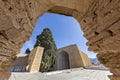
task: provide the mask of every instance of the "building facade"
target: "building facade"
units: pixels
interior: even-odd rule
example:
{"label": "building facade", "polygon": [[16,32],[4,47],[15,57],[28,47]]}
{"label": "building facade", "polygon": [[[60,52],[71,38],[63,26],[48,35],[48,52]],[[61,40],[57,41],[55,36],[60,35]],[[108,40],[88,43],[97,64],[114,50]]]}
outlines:
{"label": "building facade", "polygon": [[[87,54],[84,53],[78,49],[77,45],[73,44],[75,45],[72,45],[58,49],[57,51],[57,55],[55,63],[53,68],[51,68],[51,71],[60,70],[69,69],[83,67],[87,67],[92,66],[92,64],[89,59],[87,55]],[[12,68],[10,68],[10,71],[15,72],[23,72],[27,71],[32,72],[39,72],[41,62],[44,48],[40,47],[35,47],[37,48],[33,49],[29,55],[25,54],[19,54],[18,53],[17,58]]]}
{"label": "building facade", "polygon": [[78,45],[73,44],[75,45],[72,45],[58,49],[57,52],[57,56],[54,68],[54,70],[58,70],[69,69],[73,68],[86,67],[92,66],[92,63],[91,63],[89,58],[88,58],[87,54],[86,54],[81,51],[80,52],[77,46]]}

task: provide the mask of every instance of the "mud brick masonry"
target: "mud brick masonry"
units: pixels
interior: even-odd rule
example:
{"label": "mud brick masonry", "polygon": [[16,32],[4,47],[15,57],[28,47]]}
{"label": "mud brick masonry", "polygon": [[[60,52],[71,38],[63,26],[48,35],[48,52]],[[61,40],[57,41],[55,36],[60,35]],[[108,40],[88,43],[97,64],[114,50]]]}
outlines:
{"label": "mud brick masonry", "polygon": [[48,12],[62,14],[69,16],[72,16],[79,22],[84,33],[85,38],[88,40],[87,44],[89,48],[89,50],[98,53],[97,56],[100,62],[110,69],[110,71],[114,74],[110,76],[109,76],[111,80],[120,80],[120,0],[62,0],[64,1],[58,0],[0,0],[0,71],[3,72],[7,71],[7,70],[14,62],[16,58],[17,53],[19,53],[20,49],[22,46],[24,42],[28,40],[33,30],[38,18],[44,14],[46,12]]}

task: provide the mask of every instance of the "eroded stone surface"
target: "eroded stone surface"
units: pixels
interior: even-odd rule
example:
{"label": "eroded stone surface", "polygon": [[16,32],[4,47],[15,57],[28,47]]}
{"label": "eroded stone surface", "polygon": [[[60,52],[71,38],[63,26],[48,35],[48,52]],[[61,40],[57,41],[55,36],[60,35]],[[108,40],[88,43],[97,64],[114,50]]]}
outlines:
{"label": "eroded stone surface", "polygon": [[110,78],[112,80],[119,80],[120,78],[120,52],[118,51],[119,52],[115,51],[105,51],[107,52],[103,51],[105,52],[99,52],[101,53],[97,55],[98,58],[100,62],[104,64],[105,66],[109,68],[111,73],[113,73],[112,77],[111,75]]}
{"label": "eroded stone surface", "polygon": [[6,71],[1,71],[0,74],[0,80],[9,80],[9,79],[11,75],[11,73]]}
{"label": "eroded stone surface", "polygon": [[[81,27],[84,33],[85,38],[88,40],[87,45],[89,46],[89,50],[97,52],[100,54],[99,51],[102,52],[100,51],[106,52],[106,50],[109,51],[116,51],[120,50],[120,4],[120,0],[62,0],[64,1],[58,0],[0,0],[0,70],[3,70],[10,66],[13,62],[15,58],[15,56],[19,51],[25,41],[28,40],[34,27],[36,23],[38,18],[44,14],[44,12],[52,12],[66,15],[75,17],[81,25]],[[119,64],[116,65],[116,61],[114,64],[114,59],[115,61],[118,60],[120,57],[119,55],[118,58],[114,58],[110,59],[113,65],[110,66],[119,66],[120,66]],[[99,57],[99,61],[100,59],[102,63],[106,63],[101,59]],[[107,66],[111,64],[108,61]],[[108,54],[108,56],[113,54],[106,53]],[[118,53],[117,53],[115,54],[120,54]]]}

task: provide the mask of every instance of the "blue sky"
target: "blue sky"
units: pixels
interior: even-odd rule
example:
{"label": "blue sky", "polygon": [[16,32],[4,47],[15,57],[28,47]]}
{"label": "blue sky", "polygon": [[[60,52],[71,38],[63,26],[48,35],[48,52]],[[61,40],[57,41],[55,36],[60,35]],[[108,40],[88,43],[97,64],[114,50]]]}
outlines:
{"label": "blue sky", "polygon": [[50,28],[52,32],[53,36],[54,39],[57,46],[57,48],[61,48],[72,44],[77,44],[77,45],[81,51],[85,52],[90,58],[95,58],[96,56],[96,54],[92,52],[88,51],[88,47],[86,45],[87,40],[83,37],[83,33],[80,27],[80,25],[75,18],[67,16],[56,14],[49,13],[45,13],[43,16],[38,19],[38,22],[37,22],[33,32],[28,42],[27,40],[26,42],[21,49],[21,53],[24,53],[26,49],[26,48],[30,48],[30,50],[32,50],[34,45],[36,41],[36,36],[40,34],[43,30],[45,28]]}

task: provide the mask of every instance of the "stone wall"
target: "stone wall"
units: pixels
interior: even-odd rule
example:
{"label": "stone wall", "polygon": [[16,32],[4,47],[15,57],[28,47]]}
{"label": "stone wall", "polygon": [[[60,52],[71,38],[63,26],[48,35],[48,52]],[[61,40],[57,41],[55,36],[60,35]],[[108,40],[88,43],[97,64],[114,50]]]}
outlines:
{"label": "stone wall", "polygon": [[[101,63],[110,65],[112,66],[108,66],[114,74],[114,77],[116,77],[116,73],[117,73],[117,78],[120,78],[120,72],[115,72],[117,71],[115,69],[120,70],[120,67],[118,67],[120,63],[119,58],[120,60],[120,55],[119,57],[120,51],[120,4],[120,0],[62,0],[64,1],[58,0],[0,0],[0,71],[5,70],[7,70],[13,63],[16,57],[15,58],[16,55],[19,51],[22,46],[23,43],[28,40],[36,23],[38,18],[44,14],[44,12],[49,12],[67,15],[68,16],[72,16],[78,20],[84,33],[85,38],[88,40],[87,45],[89,46],[89,50],[94,51],[98,53],[98,59],[99,59]],[[103,56],[104,55],[103,59],[101,56]],[[117,56],[117,58],[114,57]]]}
{"label": "stone wall", "polygon": [[59,70],[70,69],[70,63],[69,59],[70,61],[69,57],[69,53],[65,52],[67,51],[62,51],[59,53],[57,53],[57,59],[54,66],[55,67],[54,70]]}
{"label": "stone wall", "polygon": [[[71,45],[58,49],[57,51],[57,55],[58,53],[55,65],[55,69],[58,70],[64,69],[65,68],[70,69],[74,68],[85,67],[92,66],[92,65],[87,55],[81,51],[80,52],[77,46],[78,45],[73,44],[75,45]],[[68,56],[68,60],[64,61],[65,60],[64,57],[66,57],[67,58]],[[67,56],[63,54],[65,54],[69,55]],[[68,61],[68,65],[67,63]]]}
{"label": "stone wall", "polygon": [[9,70],[11,72],[26,72],[27,71],[28,59],[29,55],[28,54],[24,54],[20,53],[17,55],[17,57],[13,65]]}
{"label": "stone wall", "polygon": [[83,66],[84,67],[88,67],[92,66],[92,64],[90,60],[87,55],[88,54],[86,54],[81,51],[78,52],[80,53],[83,63],[82,67]]}
{"label": "stone wall", "polygon": [[28,71],[31,72],[39,72],[40,67],[43,54],[44,48],[42,47],[36,47],[36,48],[32,50],[29,56],[28,63]]}

